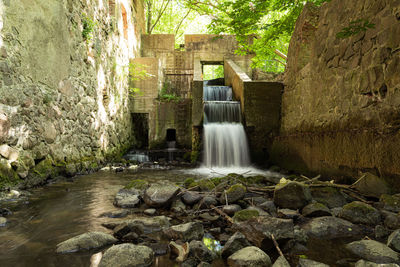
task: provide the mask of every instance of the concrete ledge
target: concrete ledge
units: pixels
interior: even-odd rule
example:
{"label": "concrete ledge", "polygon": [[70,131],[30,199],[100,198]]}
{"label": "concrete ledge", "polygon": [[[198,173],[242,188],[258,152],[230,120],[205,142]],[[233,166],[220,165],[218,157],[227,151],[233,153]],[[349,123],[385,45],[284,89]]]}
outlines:
{"label": "concrete ledge", "polygon": [[194,76],[192,88],[192,97],[193,101],[192,112],[192,120],[193,126],[200,126],[202,125],[203,117],[203,89],[202,68],[201,63],[199,58],[195,58],[197,59],[194,59]]}

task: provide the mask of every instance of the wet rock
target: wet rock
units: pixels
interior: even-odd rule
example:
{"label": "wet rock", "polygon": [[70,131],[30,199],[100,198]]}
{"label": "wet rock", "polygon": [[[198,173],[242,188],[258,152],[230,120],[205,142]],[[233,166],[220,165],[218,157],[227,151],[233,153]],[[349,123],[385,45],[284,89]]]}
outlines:
{"label": "wet rock", "polygon": [[213,196],[206,196],[201,200],[200,204],[201,202],[200,208],[210,208],[212,204],[213,206],[214,204],[214,206],[218,204],[218,203],[217,199]]}
{"label": "wet rock", "polygon": [[239,250],[246,247],[251,246],[251,245],[243,234],[239,232],[237,232],[232,236],[230,237],[224,246],[221,252],[221,254],[223,258],[227,258],[234,253]]}
{"label": "wet rock", "polygon": [[232,219],[236,222],[241,222],[249,220],[253,218],[257,218],[259,216],[259,212],[256,210],[249,210],[245,209],[247,210],[241,210],[235,213],[235,214]]}
{"label": "wet rock", "polygon": [[120,239],[124,236],[131,232],[131,231],[136,232],[140,232],[140,230],[138,229],[131,229],[131,227],[129,227],[127,223],[122,223],[114,228],[114,236],[119,239]]}
{"label": "wet rock", "polygon": [[305,259],[301,258],[299,260],[298,266],[301,267],[329,267],[329,265],[315,261],[309,259]]}
{"label": "wet rock", "polygon": [[307,235],[317,239],[330,239],[352,237],[357,236],[361,234],[361,229],[356,225],[348,221],[336,217],[328,216],[326,217],[318,217],[313,219],[304,225],[303,224],[302,228],[307,234]]}
{"label": "wet rock", "polygon": [[56,251],[58,253],[70,253],[79,251],[92,249],[99,248],[116,243],[117,239],[110,235],[105,233],[99,232],[87,232],[89,233],[82,234],[67,240],[58,244]]}
{"label": "wet rock", "polygon": [[122,236],[122,240],[125,242],[136,242],[139,237],[137,233],[133,232],[130,232],[126,234],[127,235]]}
{"label": "wet rock", "polygon": [[136,180],[132,180],[129,184],[124,187],[127,189],[134,189],[139,190],[140,193],[144,192],[144,190],[145,190],[149,187],[149,183],[147,181],[139,179],[134,179]]}
{"label": "wet rock", "polygon": [[127,208],[133,208],[137,206],[140,202],[140,200],[139,191],[135,189],[120,189],[117,194],[114,201],[114,205],[118,207]]}
{"label": "wet rock", "polygon": [[7,216],[12,214],[12,213],[9,209],[5,208],[0,208],[0,216],[6,217]]}
{"label": "wet rock", "polygon": [[211,262],[216,258],[216,254],[207,248],[203,242],[201,241],[192,240],[189,244],[190,250],[190,256],[192,256],[206,262]]}
{"label": "wet rock", "polygon": [[384,225],[388,228],[393,230],[398,229],[400,228],[400,215],[398,214],[387,211],[383,211],[381,212],[384,217]]}
{"label": "wet rock", "polygon": [[191,206],[197,203],[202,199],[202,195],[198,194],[200,193],[192,192],[185,192],[182,196],[182,200],[186,205],[190,205]]}
{"label": "wet rock", "polygon": [[331,210],[331,214],[336,217],[338,217],[341,211],[342,211],[342,207],[338,207],[336,208],[332,208]]}
{"label": "wet rock", "polygon": [[162,243],[150,243],[145,246],[147,246],[153,250],[155,256],[157,256],[166,255],[169,251],[168,244]]}
{"label": "wet rock", "polygon": [[244,248],[236,252],[229,257],[227,261],[229,266],[234,267],[244,267],[253,266],[268,267],[272,265],[270,258],[266,253],[257,247],[253,246],[249,246],[249,247]]}
{"label": "wet rock", "polygon": [[276,205],[282,208],[295,209],[300,209],[307,205],[311,200],[311,194],[309,189],[306,185],[296,182],[289,182],[282,185],[278,185],[275,190],[273,200]]}
{"label": "wet rock", "polygon": [[390,192],[390,188],[384,179],[368,172],[363,174],[362,175],[362,179],[361,179],[355,184],[355,188],[364,195],[367,196],[379,198],[382,194],[389,194]]}
{"label": "wet rock", "polygon": [[398,267],[399,265],[393,263],[381,264],[376,263],[368,261],[362,260],[360,260],[356,262],[355,267]]}
{"label": "wet rock", "polygon": [[202,219],[207,221],[208,222],[213,222],[221,218],[219,217],[221,216],[215,215],[211,215],[211,214],[207,212],[205,213],[200,214],[199,218],[200,217]]}
{"label": "wet rock", "polygon": [[244,185],[240,184],[236,184],[232,186],[229,189],[222,193],[221,197],[220,198],[220,203],[222,203],[226,204],[226,201],[230,204],[237,202],[237,201],[242,199],[245,195],[246,191],[246,187]]}
{"label": "wet rock", "polygon": [[198,266],[196,265],[200,264],[200,260],[196,258],[191,257],[191,258],[186,259],[181,265],[181,267],[189,267]]}
{"label": "wet rock", "polygon": [[213,266],[209,263],[205,262],[201,262],[198,266],[197,264],[197,267],[211,267]]}
{"label": "wet rock", "polygon": [[258,206],[263,203],[269,200],[263,197],[253,197],[252,196],[251,201],[250,203],[255,206]]}
{"label": "wet rock", "polygon": [[197,222],[191,222],[189,223],[172,226],[169,228],[164,230],[164,233],[168,238],[176,240],[188,241],[195,240],[201,240],[204,234],[204,229],[202,224]]}
{"label": "wet rock", "polygon": [[386,228],[385,227],[381,225],[377,225],[375,228],[375,238],[378,239],[385,239],[390,235],[391,231]]}
{"label": "wet rock", "polygon": [[288,261],[287,261],[285,257],[281,256],[279,256],[272,266],[273,267],[290,267],[290,265]]}
{"label": "wet rock", "polygon": [[385,194],[380,197],[380,202],[385,210],[393,212],[400,212],[400,194],[393,195],[389,195]]}
{"label": "wet rock", "polygon": [[310,189],[311,190],[311,194],[314,200],[325,205],[330,209],[334,208],[341,207],[347,203],[346,199],[343,195],[338,189],[331,187],[315,187]]}
{"label": "wet rock", "polygon": [[330,216],[332,215],[329,209],[324,204],[318,203],[311,203],[304,207],[302,211],[302,215],[308,217],[315,217]]}
{"label": "wet rock", "polygon": [[146,246],[135,245],[128,243],[117,245],[110,248],[105,252],[101,261],[99,267],[107,267],[111,266],[116,267],[126,267],[124,266],[141,267],[149,266],[153,263],[154,257],[154,253],[152,249]]}
{"label": "wet rock", "polygon": [[116,228],[114,227],[116,227],[121,223],[113,222],[104,222],[106,223],[102,223],[101,225],[106,228],[112,230]]}
{"label": "wet rock", "polygon": [[185,204],[180,200],[182,199],[176,199],[172,202],[171,207],[171,211],[175,212],[176,213],[180,213],[187,209],[186,208]]}
{"label": "wet rock", "polygon": [[245,209],[247,210],[253,210],[258,212],[259,214],[259,216],[272,216],[269,213],[258,207],[250,206]]}
{"label": "wet rock", "polygon": [[387,246],[388,246],[392,249],[398,252],[400,252],[400,229],[399,229],[395,231],[388,237]]}
{"label": "wet rock", "polygon": [[308,237],[306,231],[300,228],[301,227],[297,225],[295,226],[294,227],[294,240],[301,243],[306,244],[308,240]]}
{"label": "wet rock", "polygon": [[375,225],[380,223],[381,219],[380,212],[370,205],[359,201],[355,201],[345,205],[339,214],[339,217],[347,220],[354,223],[359,223],[369,225]]}
{"label": "wet rock", "polygon": [[217,228],[213,228],[209,229],[209,232],[212,234],[220,234],[221,232],[221,228],[219,227],[215,227]]}
{"label": "wet rock", "polygon": [[101,214],[100,217],[117,218],[122,218],[127,216],[128,215],[128,211],[124,210],[120,211],[116,211],[106,212]]}
{"label": "wet rock", "polygon": [[281,219],[273,217],[258,217],[258,218],[249,220],[241,223],[236,223],[233,225],[234,229],[240,232],[245,235],[247,240],[259,247],[266,250],[273,247],[273,243],[271,239],[271,235],[272,233],[277,241],[286,241],[294,238],[294,228],[293,221],[289,219]]}
{"label": "wet rock", "polygon": [[7,219],[3,217],[0,217],[0,227],[4,227],[7,223]]}
{"label": "wet rock", "polygon": [[277,213],[277,217],[285,219],[297,219],[300,215],[298,211],[297,210],[285,209],[279,209]]}
{"label": "wet rock", "polygon": [[156,213],[156,209],[146,209],[145,211],[144,209],[144,214],[150,216],[154,216]]}
{"label": "wet rock", "polygon": [[371,261],[377,263],[399,263],[399,254],[394,251],[384,244],[373,240],[360,240],[362,241],[357,241],[350,243],[345,246],[347,250],[351,251],[354,254],[365,260]]}
{"label": "wet rock", "polygon": [[235,204],[230,204],[232,205],[227,205],[223,206],[223,213],[224,211],[227,215],[232,216],[237,212],[241,210],[242,209],[239,205]]}
{"label": "wet rock", "polygon": [[[129,228],[129,232],[134,232],[138,234],[148,234],[150,233],[159,231],[170,226],[170,223],[168,217],[162,216],[156,216],[154,217],[140,217],[133,219],[123,221],[118,225],[114,228],[114,233],[120,229],[124,228],[126,232]],[[126,233],[122,234],[125,235]]]}
{"label": "wet rock", "polygon": [[147,188],[144,194],[144,201],[148,206],[153,207],[163,207],[167,206],[171,203],[173,199],[178,193],[180,189],[176,185],[170,184],[154,184]]}
{"label": "wet rock", "polygon": [[266,211],[273,216],[277,216],[277,209],[273,201],[266,201],[262,203],[263,204],[258,205],[258,207]]}

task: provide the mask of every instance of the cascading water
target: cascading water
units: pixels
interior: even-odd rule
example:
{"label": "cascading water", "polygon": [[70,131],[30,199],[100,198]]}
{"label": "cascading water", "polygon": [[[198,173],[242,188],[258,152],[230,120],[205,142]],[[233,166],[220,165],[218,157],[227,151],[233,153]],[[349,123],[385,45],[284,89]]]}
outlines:
{"label": "cascading water", "polygon": [[250,165],[249,151],[246,136],[243,125],[241,123],[241,117],[240,102],[232,101],[232,88],[227,86],[204,86],[204,95],[203,93],[204,104],[204,165],[209,168],[216,167],[222,168],[231,167],[245,167]]}

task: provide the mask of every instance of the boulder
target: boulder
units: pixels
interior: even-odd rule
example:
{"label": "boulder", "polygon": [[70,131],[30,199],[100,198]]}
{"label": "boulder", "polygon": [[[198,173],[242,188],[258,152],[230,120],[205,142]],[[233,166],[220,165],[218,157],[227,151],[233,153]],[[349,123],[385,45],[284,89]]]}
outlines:
{"label": "boulder", "polygon": [[199,267],[212,267],[212,265],[210,263],[206,262],[201,262],[201,263],[196,266]]}
{"label": "boulder", "polygon": [[392,212],[386,211],[382,211],[382,214],[384,218],[384,225],[388,228],[393,230],[398,229],[400,228],[400,215]]}
{"label": "boulder", "polygon": [[244,248],[236,252],[229,257],[227,261],[229,266],[232,267],[268,267],[272,265],[270,258],[266,253],[257,247],[253,246],[249,246],[249,247]]}
{"label": "boulder", "polygon": [[150,216],[154,216],[156,213],[157,212],[156,209],[147,209],[143,211],[144,214]]}
{"label": "boulder", "polygon": [[381,219],[381,217],[379,211],[370,205],[359,201],[354,201],[352,202],[347,204],[343,206],[343,207],[339,214],[339,217],[347,220],[354,223],[359,223],[369,225],[376,225],[380,223]]}
{"label": "boulder", "polygon": [[356,262],[355,267],[398,267],[399,265],[392,263],[384,264],[380,264],[368,261],[362,260],[360,260]]}
{"label": "boulder", "polygon": [[388,238],[387,245],[388,246],[392,249],[398,252],[400,252],[400,229],[397,229],[399,230],[395,230],[393,233],[392,232]]}
{"label": "boulder", "polygon": [[229,189],[222,193],[220,198],[220,202],[226,204],[226,201],[228,201],[228,204],[231,204],[236,202],[244,197],[246,193],[246,188],[244,185],[240,184],[236,184],[232,186]]}
{"label": "boulder", "polygon": [[237,212],[241,210],[242,209],[239,205],[235,204],[230,204],[232,205],[227,205],[223,206],[223,213],[224,211],[227,215],[232,216]]}
{"label": "boulder", "polygon": [[309,259],[305,259],[301,258],[299,260],[298,267],[329,267],[329,265],[315,261]]}
{"label": "boulder", "polygon": [[208,249],[202,241],[193,240],[189,243],[190,251],[190,256],[191,256],[206,262],[211,262],[217,257],[215,253]]}
{"label": "boulder", "polygon": [[164,230],[164,233],[168,238],[176,240],[188,241],[195,240],[199,240],[203,238],[204,233],[204,229],[202,224],[197,222],[191,222],[189,223],[172,226],[169,228]]}
{"label": "boulder", "polygon": [[197,203],[202,199],[202,195],[196,192],[185,192],[182,196],[182,200],[186,205],[190,205],[191,206]]}
{"label": "boulder", "polygon": [[357,236],[361,234],[361,230],[359,226],[355,225],[348,221],[335,217],[329,216],[324,217],[320,217],[314,218],[301,227],[305,231],[308,236],[318,239],[326,239],[347,238]]}
{"label": "boulder", "polygon": [[300,209],[307,205],[311,200],[311,194],[308,186],[301,183],[295,182],[289,182],[282,185],[281,184],[277,186],[274,192],[273,200],[276,205],[282,208],[295,209]]}
{"label": "boulder", "polygon": [[108,234],[100,232],[87,232],[89,233],[82,234],[67,240],[58,244],[56,251],[58,253],[70,253],[85,250],[95,249],[99,248],[116,243],[118,240],[112,236]]}
{"label": "boulder", "polygon": [[128,211],[124,210],[117,210],[119,211],[115,211],[105,212],[100,215],[100,217],[117,218],[122,218],[127,216],[128,215]]}
{"label": "boulder", "polygon": [[11,123],[6,114],[0,112],[0,143],[2,143],[8,138],[8,134],[10,129]]}
{"label": "boulder", "polygon": [[355,188],[364,195],[378,198],[383,194],[389,194],[391,190],[390,189],[390,188],[384,179],[368,172],[362,174],[361,179],[355,184]]}
{"label": "boulder", "polygon": [[138,190],[134,189],[120,189],[115,197],[114,201],[114,205],[118,207],[127,208],[133,208],[137,206],[140,202],[140,193]]}
{"label": "boulder", "polygon": [[236,232],[235,234],[231,236],[225,244],[221,251],[221,254],[223,258],[227,258],[228,257],[237,251],[245,247],[251,246],[251,245],[243,234],[239,232]]}
{"label": "boulder", "polygon": [[213,206],[214,204],[214,206],[218,204],[218,203],[217,199],[213,196],[205,196],[200,202],[198,206],[201,208],[210,208],[212,204]]}
{"label": "boulder", "polygon": [[381,225],[377,225],[374,230],[375,234],[375,238],[379,240],[384,239],[386,239],[391,233],[391,231],[385,227]]}
{"label": "boulder", "polygon": [[148,206],[153,207],[163,207],[167,206],[172,202],[173,198],[177,195],[180,190],[178,186],[171,184],[154,184],[147,188],[144,194],[144,201]]}
{"label": "boulder", "polygon": [[138,217],[134,219],[125,220],[120,222],[114,229],[114,233],[117,236],[123,236],[129,232],[134,232],[138,234],[147,234],[159,231],[170,226],[169,218],[165,216],[156,216],[154,217]]}
{"label": "boulder", "polygon": [[272,233],[277,241],[286,241],[294,238],[294,229],[293,220],[287,219],[281,219],[273,217],[266,216],[264,217],[260,217],[243,222],[239,223],[235,223],[233,226],[234,230],[238,231],[245,235],[246,239],[255,245],[261,248],[266,250],[271,248],[274,246],[271,237]]}
{"label": "boulder", "polygon": [[260,208],[264,210],[273,216],[276,216],[277,214],[277,209],[273,201],[269,200],[264,202],[257,206]]}
{"label": "boulder", "polygon": [[100,262],[99,267],[107,267],[111,266],[116,267],[142,267],[151,266],[153,262],[154,258],[154,253],[152,249],[146,246],[136,245],[129,243],[124,244],[116,245],[106,250]]}
{"label": "boulder", "polygon": [[177,199],[173,200],[170,210],[176,213],[180,213],[187,209],[186,208],[185,204],[180,200],[182,199]]}
{"label": "boulder", "polygon": [[252,210],[244,209],[246,210],[241,210],[235,213],[235,214],[232,219],[236,222],[241,222],[249,220],[253,218],[257,218],[259,216],[259,212],[256,210]]}
{"label": "boulder", "polygon": [[287,219],[293,219],[295,220],[299,218],[300,214],[297,210],[287,209],[279,209],[277,213],[277,217]]}
{"label": "boulder", "polygon": [[3,217],[0,217],[0,227],[4,227],[7,223],[7,219]]}
{"label": "boulder", "polygon": [[347,250],[348,250],[359,257],[365,260],[370,261],[377,263],[399,263],[399,254],[394,251],[384,244],[373,240],[360,240],[362,241],[357,241],[350,243],[345,246]]}
{"label": "boulder", "polygon": [[318,202],[323,204],[327,206],[327,207],[331,209],[334,208],[341,207],[347,203],[346,199],[343,195],[338,189],[331,187],[315,187],[310,189],[311,191],[312,198]]}
{"label": "boulder", "polygon": [[273,267],[290,267],[290,265],[288,261],[287,261],[285,257],[281,256],[279,256],[276,260],[272,266]]}
{"label": "boulder", "polygon": [[380,202],[383,206],[384,209],[388,211],[395,212],[395,213],[400,212],[400,194],[393,195],[383,194],[380,198]]}
{"label": "boulder", "polygon": [[318,203],[311,203],[304,207],[302,211],[302,215],[308,217],[317,217],[330,216],[332,215],[329,209],[324,204]]}

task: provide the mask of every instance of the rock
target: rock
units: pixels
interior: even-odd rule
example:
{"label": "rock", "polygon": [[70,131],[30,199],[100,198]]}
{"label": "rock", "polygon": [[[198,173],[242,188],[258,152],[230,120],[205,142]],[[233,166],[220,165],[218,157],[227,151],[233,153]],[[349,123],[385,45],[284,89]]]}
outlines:
{"label": "rock", "polygon": [[251,200],[252,205],[257,206],[258,206],[267,201],[269,200],[263,197],[252,197]]}
{"label": "rock", "polygon": [[4,216],[4,217],[12,214],[12,213],[9,209],[5,208],[0,208],[0,216]]}
{"label": "rock", "polygon": [[392,249],[398,252],[400,252],[400,229],[397,229],[399,230],[395,230],[388,238],[387,245],[388,246]]}
{"label": "rock", "polygon": [[342,211],[342,207],[338,207],[336,208],[332,208],[331,210],[331,214],[336,217],[338,217],[341,211]]}
{"label": "rock", "polygon": [[244,185],[240,184],[236,184],[232,186],[229,189],[222,193],[221,197],[220,198],[220,203],[226,204],[226,201],[228,201],[228,204],[231,204],[236,202],[244,197],[246,192],[246,188]]}
{"label": "rock", "polygon": [[239,250],[245,247],[251,246],[251,245],[243,234],[239,232],[236,232],[235,234],[230,237],[224,246],[221,251],[221,254],[223,258],[227,258],[234,253]]}
{"label": "rock", "polygon": [[195,240],[199,240],[203,238],[204,233],[204,229],[202,224],[197,222],[191,222],[189,223],[172,226],[169,228],[164,230],[164,233],[168,238],[176,240],[188,241]]}
{"label": "rock", "polygon": [[208,222],[212,222],[217,220],[220,219],[220,216],[216,215],[211,215],[210,213],[206,212],[204,213],[202,213],[198,216],[202,219],[206,220]]}
{"label": "rock", "polygon": [[196,258],[191,257],[191,258],[186,259],[181,265],[180,267],[189,267],[198,266],[196,265],[200,264],[200,260]]}
{"label": "rock", "polygon": [[294,227],[294,240],[300,243],[306,244],[308,240],[308,237],[306,231],[301,228],[297,225],[295,226]]}
{"label": "rock", "polygon": [[350,243],[345,246],[347,250],[351,251],[354,254],[365,260],[371,261],[377,263],[399,263],[399,258],[398,254],[387,246],[379,242],[372,240],[360,240],[362,241],[357,241]]}
{"label": "rock", "polygon": [[56,139],[57,135],[57,131],[53,123],[49,122],[45,122],[42,127],[43,127],[42,132],[44,138],[47,143],[50,144],[54,143]]}
{"label": "rock", "polygon": [[246,208],[246,210],[250,210],[257,211],[259,214],[259,216],[272,216],[269,213],[258,207],[250,206]]}
{"label": "rock", "polygon": [[106,212],[101,214],[100,217],[118,218],[122,218],[127,216],[128,215],[128,211],[124,210],[120,211],[120,210],[118,211]]}
{"label": "rock", "polygon": [[331,187],[315,187],[310,189],[311,191],[312,198],[318,202],[323,204],[327,206],[327,207],[331,209],[334,208],[341,207],[347,203],[346,199],[343,195],[338,189]]}
{"label": "rock", "polygon": [[329,265],[315,261],[309,259],[305,259],[301,258],[299,260],[298,267],[329,267]]}
{"label": "rock", "polygon": [[153,250],[155,256],[158,256],[167,254],[169,251],[169,249],[168,244],[162,243],[151,243],[151,242],[145,245],[147,246]]}
{"label": "rock", "polygon": [[188,244],[187,242],[182,245],[178,244],[173,241],[172,240],[169,244],[169,248],[171,249],[171,253],[172,255],[176,255],[175,261],[180,262],[182,262],[186,260],[189,254],[190,250],[189,242]]}
{"label": "rock", "polygon": [[177,195],[180,190],[176,185],[170,184],[154,184],[147,188],[144,194],[144,201],[148,206],[153,207],[163,207],[167,206],[172,202],[173,198]]}
{"label": "rock", "polygon": [[173,200],[173,201],[171,205],[171,211],[175,212],[176,213],[180,213],[187,209],[186,208],[185,204],[180,200],[182,199],[177,199]]}
{"label": "rock", "polygon": [[277,209],[273,201],[266,201],[261,204],[257,206],[260,208],[261,208],[266,211],[273,216],[276,216],[277,214]]}
{"label": "rock", "polygon": [[297,210],[285,209],[279,209],[277,213],[277,217],[287,219],[297,219],[300,215],[298,211]]}
{"label": "rock", "polygon": [[137,233],[131,232],[129,233],[128,233],[120,238],[125,242],[133,242],[138,241],[136,240],[140,237],[139,236]]}
{"label": "rock", "polygon": [[1,112],[0,113],[0,143],[2,143],[7,139],[9,131],[11,124],[11,123],[8,118],[7,115]]}
{"label": "rock", "polygon": [[384,179],[368,172],[367,172],[363,174],[362,173],[362,178],[355,184],[355,188],[364,195],[367,196],[379,198],[383,194],[388,194],[390,193],[390,189],[388,185]]}
{"label": "rock", "polygon": [[134,232],[138,234],[147,234],[159,231],[170,226],[169,218],[164,216],[156,216],[154,217],[138,217],[134,219],[126,220],[119,223],[114,229],[114,235],[118,231],[122,232],[117,236],[122,236],[130,232]]}
{"label": "rock", "polygon": [[154,253],[152,249],[146,246],[136,245],[128,243],[116,245],[106,250],[101,260],[99,267],[107,267],[111,266],[116,267],[127,267],[125,266],[140,267],[150,266],[153,262],[154,258]]}
{"label": "rock", "polygon": [[380,223],[381,219],[380,212],[370,205],[359,201],[355,201],[345,205],[339,214],[339,217],[347,220],[354,223],[359,223],[369,225],[375,225]]}
{"label": "rock", "polygon": [[199,241],[193,240],[189,243],[190,251],[190,256],[192,256],[206,262],[212,262],[216,257],[215,253],[209,250],[202,241]]}
{"label": "rock", "polygon": [[257,247],[253,246],[249,246],[249,247],[244,248],[236,252],[229,257],[227,261],[229,266],[234,267],[268,267],[272,265],[270,258],[266,253]]}
{"label": "rock", "polygon": [[315,217],[330,216],[332,215],[330,211],[324,204],[318,203],[311,203],[303,208],[302,213],[303,216],[310,217]]}
{"label": "rock", "polygon": [[182,200],[186,205],[190,205],[191,206],[197,203],[202,199],[202,195],[198,194],[200,193],[192,192],[185,192],[182,196]]}
{"label": "rock", "polygon": [[150,216],[154,216],[156,213],[156,209],[146,209],[145,211],[144,209],[144,214]]}
{"label": "rock", "polygon": [[360,260],[356,262],[355,267],[398,267],[399,265],[393,263],[381,264],[376,263],[368,261],[362,260]]}
{"label": "rock", "polygon": [[290,267],[290,265],[288,261],[287,261],[285,257],[281,256],[279,256],[272,266],[273,267]]}
{"label": "rock", "polygon": [[198,266],[197,264],[197,267],[211,267],[213,266],[209,263],[205,262],[201,262]]}
{"label": "rock", "polygon": [[1,145],[0,146],[0,155],[7,159],[11,161],[16,161],[18,159],[19,155],[18,150],[15,149],[5,144]]}
{"label": "rock", "polygon": [[223,206],[223,213],[224,211],[227,215],[232,216],[237,212],[241,210],[242,209],[239,205],[235,204],[230,204],[232,205],[227,205]]}
{"label": "rock", "polygon": [[235,214],[232,219],[236,222],[241,222],[249,220],[253,218],[257,218],[259,216],[259,212],[256,210],[249,210],[245,209],[247,210],[241,210],[235,213]]}
{"label": "rock", "polygon": [[399,194],[393,195],[391,195],[383,194],[380,199],[380,203],[382,203],[384,209],[393,212],[400,212],[400,196]]}
{"label": "rock", "polygon": [[0,217],[0,227],[4,227],[7,223],[7,219],[3,217]]}
{"label": "rock", "polygon": [[294,238],[294,228],[293,221],[289,219],[281,219],[273,217],[265,216],[239,223],[235,223],[233,226],[234,230],[238,231],[245,235],[247,240],[248,240],[256,246],[261,248],[265,250],[272,248],[274,246],[271,237],[272,233],[277,241],[286,241]]}
{"label": "rock", "polygon": [[375,232],[375,238],[378,239],[385,239],[390,235],[391,231],[386,228],[385,227],[381,225],[377,225],[374,230]]}
{"label": "rock", "polygon": [[[136,179],[131,181],[125,187],[125,189],[135,189],[140,191],[140,193],[144,192],[144,190],[145,190],[149,187],[149,183],[147,181],[140,179]],[[137,167],[137,165],[133,165],[135,166],[136,169]],[[131,165],[130,168],[133,168]]]}
{"label": "rock", "polygon": [[216,198],[212,196],[205,196],[200,203],[201,203],[200,208],[210,208],[212,204],[213,206],[214,204],[214,206],[218,204],[218,202]]}
{"label": "rock", "polygon": [[139,194],[140,194],[138,190],[132,189],[120,189],[115,197],[114,201],[114,205],[118,207],[127,208],[133,208],[137,206],[140,202]]}
{"label": "rock", "polygon": [[307,205],[311,200],[311,194],[309,189],[306,185],[296,182],[289,182],[282,185],[278,185],[275,190],[273,200],[276,205],[282,208],[295,209],[300,209]]}
{"label": "rock", "polygon": [[384,225],[388,228],[394,230],[400,228],[400,215],[398,214],[386,211],[382,211],[382,215],[384,216]]}
{"label": "rock", "polygon": [[361,234],[361,230],[359,226],[355,225],[348,221],[338,218],[330,216],[325,217],[318,217],[313,219],[301,227],[305,231],[307,235],[317,239],[331,239],[352,237],[357,236]]}
{"label": "rock", "polygon": [[108,234],[100,232],[87,232],[89,233],[82,234],[67,240],[58,244],[56,251],[58,253],[70,253],[79,251],[99,248],[116,243],[118,240],[112,236]]}

